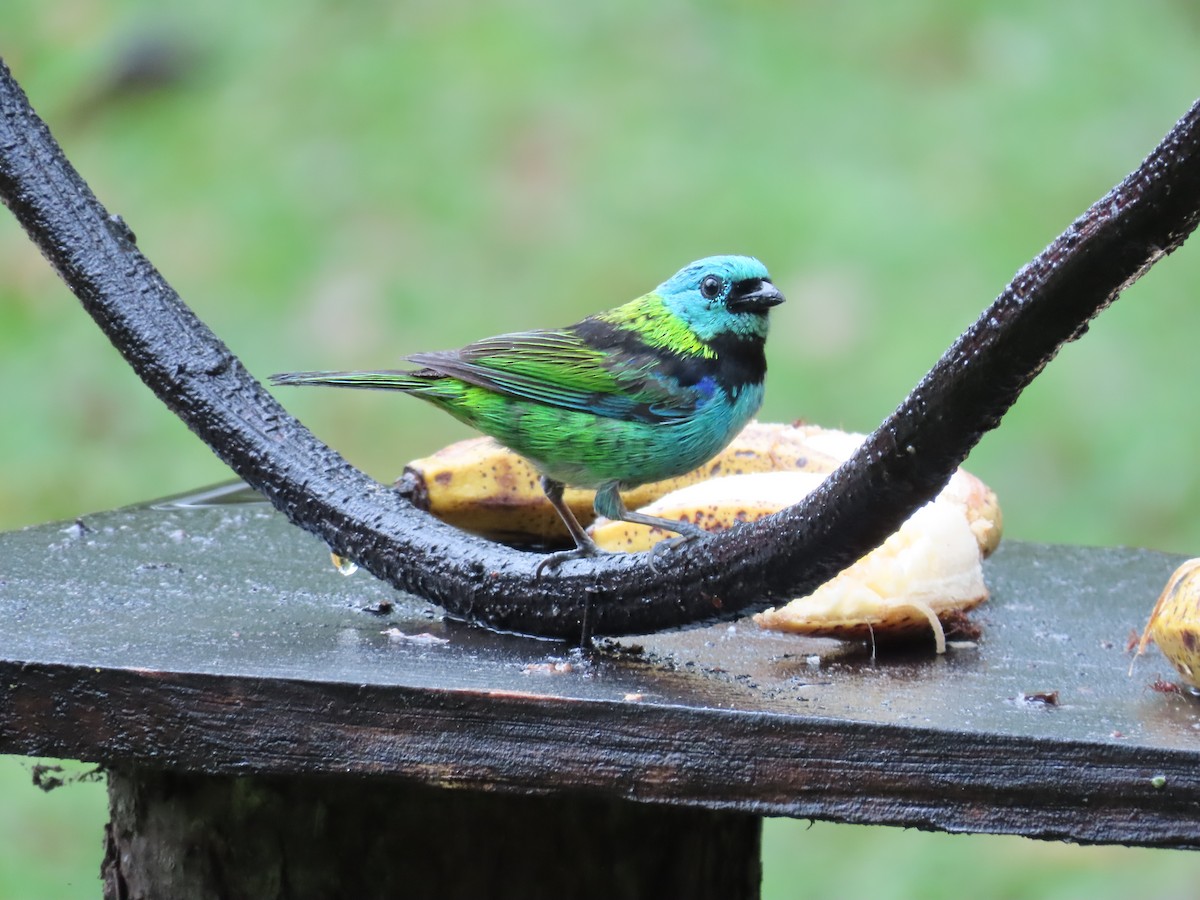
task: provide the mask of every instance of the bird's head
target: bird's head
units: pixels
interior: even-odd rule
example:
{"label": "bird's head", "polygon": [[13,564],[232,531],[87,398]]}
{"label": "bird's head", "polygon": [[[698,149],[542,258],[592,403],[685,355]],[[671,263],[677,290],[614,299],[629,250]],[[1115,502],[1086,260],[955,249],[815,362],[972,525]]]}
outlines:
{"label": "bird's head", "polygon": [[656,289],[665,306],[680,319],[702,340],[709,341],[720,336],[738,336],[763,339],[767,333],[767,315],[770,308],[784,302],[784,296],[771,282],[767,269],[759,260],[747,256],[725,255],[705,258],[686,266]]}

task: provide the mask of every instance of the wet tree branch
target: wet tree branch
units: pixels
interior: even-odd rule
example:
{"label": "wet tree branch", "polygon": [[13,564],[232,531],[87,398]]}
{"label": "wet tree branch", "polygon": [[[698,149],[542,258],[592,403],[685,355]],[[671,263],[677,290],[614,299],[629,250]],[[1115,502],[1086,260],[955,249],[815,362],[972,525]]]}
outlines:
{"label": "wet tree branch", "polygon": [[805,593],[881,542],[917,507],[935,494],[985,431],[991,429],[1062,344],[1081,333],[1088,321],[1152,264],[1184,242],[1200,213],[1200,104],[1192,108],[1139,168],[1087,211],[1023,270],[854,456],[806,502],[755,523],[678,549],[667,564],[652,568],[645,554],[619,554],[564,564],[555,574],[535,579],[536,556],[494,544],[446,526],[348,464],[289,415],[182,301],[136,246],[130,230],[98,202],[31,107],[6,66],[0,62],[0,197],[137,374],[220,458],[289,518],[380,578],[441,605],[449,615],[494,627],[569,638],[578,636],[585,610],[598,634],[637,633],[756,611],[779,599]]}

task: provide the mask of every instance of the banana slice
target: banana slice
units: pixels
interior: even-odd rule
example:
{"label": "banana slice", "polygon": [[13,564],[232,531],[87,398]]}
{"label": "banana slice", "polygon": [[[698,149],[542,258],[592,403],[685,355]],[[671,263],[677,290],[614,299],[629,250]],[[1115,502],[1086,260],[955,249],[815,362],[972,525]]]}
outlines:
{"label": "banana slice", "polygon": [[[935,500],[920,509],[882,545],[807,596],[753,617],[761,627],[810,635],[854,639],[908,635],[933,631],[938,654],[946,650],[942,619],[972,608],[988,597],[980,563],[986,546],[994,547],[999,535],[999,522],[986,516],[999,514],[993,493],[983,490],[991,499],[980,503],[980,482],[970,476],[946,488]],[[674,492],[641,509],[647,514],[688,521],[708,530],[719,531],[741,522],[752,521],[798,502],[824,480],[824,475],[802,472],[775,472],[718,478]],[[593,537],[604,550],[644,550],[670,535],[658,528],[600,519],[590,530]]]}
{"label": "banana slice", "polygon": [[1179,566],[1168,581],[1155,606],[1138,644],[1135,659],[1143,654],[1148,643],[1153,641],[1192,687],[1200,688],[1200,577],[1200,559],[1191,559]]}

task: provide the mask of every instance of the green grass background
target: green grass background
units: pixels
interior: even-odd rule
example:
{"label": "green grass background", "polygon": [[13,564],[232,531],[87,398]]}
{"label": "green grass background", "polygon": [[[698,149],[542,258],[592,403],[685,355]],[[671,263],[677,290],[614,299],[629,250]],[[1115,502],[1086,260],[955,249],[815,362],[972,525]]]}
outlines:
{"label": "green grass background", "polygon": [[[445,347],[504,330],[564,324],[642,293],[691,259],[722,251],[760,255],[790,300],[774,314],[765,417],[870,430],[1024,263],[1143,157],[1200,93],[1200,8],[1188,0],[1031,2],[699,3],[383,3],[82,0],[7,0],[0,14],[0,51],[79,169],[190,305],[259,376],[288,369],[388,366],[406,352]],[[1200,246],[1194,242],[1161,264],[1054,361],[968,461],[1000,494],[1009,536],[1044,541],[1199,550],[1196,386]],[[13,528],[152,498],[225,478],[228,472],[136,379],[6,214],[0,218],[0,528]],[[1063,897],[1192,896],[1196,867],[1188,855],[773,820],[767,827],[765,897]],[[104,789],[83,783],[44,795],[30,784],[27,761],[0,760],[0,897],[97,897]],[[390,397],[309,391],[282,397],[319,435],[380,480],[467,430],[425,405]],[[165,47],[181,67],[178,80],[157,87],[121,85],[115,74],[143,46]]]}

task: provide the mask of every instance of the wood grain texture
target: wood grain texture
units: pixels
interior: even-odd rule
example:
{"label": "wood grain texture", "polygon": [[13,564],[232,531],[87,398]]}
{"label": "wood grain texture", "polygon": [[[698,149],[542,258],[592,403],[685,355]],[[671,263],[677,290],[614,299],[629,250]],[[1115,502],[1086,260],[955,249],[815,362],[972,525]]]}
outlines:
{"label": "wood grain texture", "polygon": [[[361,575],[345,579],[332,569],[320,542],[296,530],[266,504],[185,506],[123,511],[0,535],[0,551],[9,564],[0,595],[0,752],[62,756],[205,775],[378,776],[408,784],[554,796],[580,793],[661,805],[1089,841],[1200,848],[1200,708],[1190,696],[1157,693],[1149,685],[1172,670],[1158,656],[1146,659],[1130,679],[1124,640],[1142,622],[1178,559],[1146,551],[1005,545],[986,567],[993,598],[976,613],[982,640],[937,659],[927,647],[882,649],[874,661],[866,647],[763,633],[748,623],[628,639],[584,660],[561,644],[499,634],[445,620],[434,606]],[[1056,691],[1054,705],[1023,698]]]}

